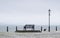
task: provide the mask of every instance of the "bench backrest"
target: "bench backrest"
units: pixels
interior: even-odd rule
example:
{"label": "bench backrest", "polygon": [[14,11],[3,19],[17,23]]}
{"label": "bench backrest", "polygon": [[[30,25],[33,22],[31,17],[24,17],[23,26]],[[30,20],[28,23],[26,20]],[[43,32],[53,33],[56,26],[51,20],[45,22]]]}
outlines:
{"label": "bench backrest", "polygon": [[24,28],[34,28],[34,25],[25,25]]}

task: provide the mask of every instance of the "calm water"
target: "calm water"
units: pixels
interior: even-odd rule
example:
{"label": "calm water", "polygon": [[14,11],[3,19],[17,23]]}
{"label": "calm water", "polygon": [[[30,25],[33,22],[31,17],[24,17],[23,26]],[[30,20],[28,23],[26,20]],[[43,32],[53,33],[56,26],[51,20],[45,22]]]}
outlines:
{"label": "calm water", "polygon": [[[6,32],[7,28],[6,29],[7,26],[5,25],[0,25],[0,32]],[[11,26],[8,26],[9,27],[9,32],[15,32],[16,28],[17,27],[13,25],[9,25]],[[35,30],[40,30],[41,28],[41,26],[36,25],[35,28]],[[23,27],[25,26],[21,25],[20,26],[16,26],[18,27],[18,30],[23,30]],[[51,31],[55,31],[56,27],[55,29],[55,26],[51,26]],[[43,28],[44,30],[44,28],[47,29],[46,31],[48,31],[48,27],[49,26],[42,26]],[[59,28],[57,28],[59,32],[60,30],[60,26],[56,26]]]}

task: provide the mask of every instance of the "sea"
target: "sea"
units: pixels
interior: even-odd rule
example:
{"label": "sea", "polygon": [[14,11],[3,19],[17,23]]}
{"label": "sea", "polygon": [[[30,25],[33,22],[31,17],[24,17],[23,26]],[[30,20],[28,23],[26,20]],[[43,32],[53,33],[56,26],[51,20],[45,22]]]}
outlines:
{"label": "sea", "polygon": [[[47,32],[48,30],[48,25],[39,25],[35,25],[35,30],[41,30],[41,26],[42,26],[42,31],[43,33],[45,28]],[[15,32],[16,30],[16,25],[8,25],[8,32]],[[56,26],[57,26],[57,31],[60,31],[60,26],[58,25],[52,25],[50,27],[51,32],[52,31],[56,31]],[[7,25],[0,25],[0,32],[7,32]],[[24,25],[17,25],[17,29],[20,30],[24,30],[23,27],[24,29]]]}

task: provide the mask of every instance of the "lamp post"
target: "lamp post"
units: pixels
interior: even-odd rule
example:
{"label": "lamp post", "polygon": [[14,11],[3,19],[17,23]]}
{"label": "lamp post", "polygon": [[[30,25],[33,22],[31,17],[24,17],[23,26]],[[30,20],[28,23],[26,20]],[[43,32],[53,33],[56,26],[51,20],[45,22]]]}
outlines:
{"label": "lamp post", "polygon": [[50,12],[51,10],[50,9],[48,10],[49,14],[49,25],[48,30],[50,33]]}

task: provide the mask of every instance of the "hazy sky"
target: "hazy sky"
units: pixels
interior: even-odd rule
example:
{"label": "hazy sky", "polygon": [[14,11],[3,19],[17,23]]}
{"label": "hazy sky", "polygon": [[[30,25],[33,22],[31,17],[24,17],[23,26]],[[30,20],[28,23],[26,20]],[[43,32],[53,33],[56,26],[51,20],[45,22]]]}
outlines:
{"label": "hazy sky", "polygon": [[19,24],[17,25],[21,24],[19,25],[27,24],[31,24],[44,25],[48,25],[48,9],[51,9],[51,25],[60,25],[60,16],[59,18],[60,14],[60,0],[0,0],[0,24],[17,24],[15,25]]}

